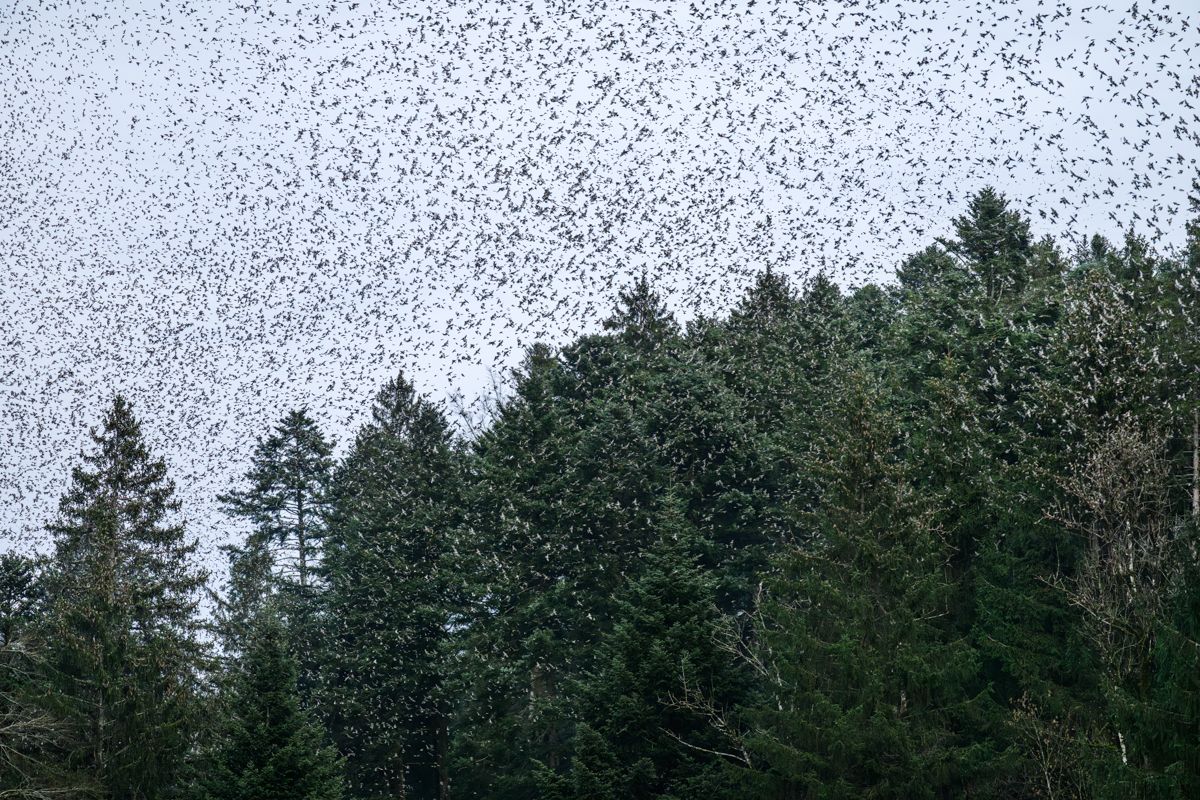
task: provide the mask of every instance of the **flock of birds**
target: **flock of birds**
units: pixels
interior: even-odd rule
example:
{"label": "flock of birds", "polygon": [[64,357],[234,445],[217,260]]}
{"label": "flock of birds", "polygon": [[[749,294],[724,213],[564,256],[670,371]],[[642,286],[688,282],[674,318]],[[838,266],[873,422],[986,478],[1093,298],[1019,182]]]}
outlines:
{"label": "flock of birds", "polygon": [[766,264],[795,276],[825,269],[847,286],[886,279],[901,256],[945,233],[969,194],[990,183],[1034,216],[1035,230],[1063,240],[1098,231],[1117,237],[1129,224],[1164,248],[1180,245],[1190,183],[1200,172],[1200,10],[1185,0],[785,0],[480,0],[317,2],[309,0],[129,0],[11,0],[0,15],[0,546],[44,548],[43,527],[102,407],[115,390],[126,392],[178,484],[186,516],[212,559],[229,528],[213,499],[243,473],[253,440],[290,408],[307,406],[339,443],[349,441],[377,387],[401,367],[434,397],[470,410],[533,341],[561,343],[599,327],[623,282],[647,273],[681,317],[726,310]]}

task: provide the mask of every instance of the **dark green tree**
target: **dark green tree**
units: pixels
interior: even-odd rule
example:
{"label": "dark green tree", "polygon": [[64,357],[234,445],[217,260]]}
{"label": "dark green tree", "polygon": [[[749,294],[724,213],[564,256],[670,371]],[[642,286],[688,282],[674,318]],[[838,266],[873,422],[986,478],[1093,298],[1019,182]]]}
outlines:
{"label": "dark green tree", "polygon": [[40,800],[45,797],[84,798],[96,789],[87,776],[71,772],[66,762],[71,748],[79,745],[77,734],[52,698],[53,687],[48,669],[46,645],[38,629],[44,598],[38,560],[14,553],[0,554],[0,795],[18,800]]}
{"label": "dark green tree", "polygon": [[312,693],[315,680],[315,653],[321,636],[318,609],[320,563],[328,509],[328,495],[333,469],[332,447],[306,410],[290,411],[269,436],[259,439],[253,451],[250,467],[244,477],[245,487],[218,497],[228,515],[245,520],[252,526],[243,546],[230,548],[230,583],[222,608],[220,621],[227,647],[234,648],[268,597],[279,593],[278,608],[293,636],[293,653],[300,663],[300,688],[306,698]]}
{"label": "dark green tree", "polygon": [[315,718],[301,707],[297,686],[297,666],[289,651],[289,633],[269,604],[254,621],[229,685],[232,696],[226,705],[230,715],[219,728],[216,747],[200,774],[201,796],[210,800],[339,800],[343,795],[341,763],[335,749],[327,742],[325,732]]}
{"label": "dark green tree", "polygon": [[264,544],[273,549],[274,568],[278,583],[304,596],[312,592],[318,572],[321,542],[324,535],[327,495],[333,467],[332,447],[305,409],[288,413],[271,434],[256,444],[249,471],[245,475],[246,488],[219,496],[229,515],[246,519],[253,527],[254,545]]}
{"label": "dark green tree", "polygon": [[[639,573],[620,590],[612,627],[598,642],[595,664],[572,685],[580,725],[572,743],[571,768],[561,777],[547,772],[541,796],[579,799],[595,797],[648,798],[735,797],[735,773],[726,767],[741,757],[740,753],[723,754],[729,744],[722,731],[714,729],[746,695],[749,681],[736,644],[728,640],[726,619],[718,610],[719,586],[714,572],[704,566],[711,546],[686,519],[682,502],[672,497],[665,502],[658,518],[658,539],[645,551]],[[608,794],[597,794],[600,784]]]}
{"label": "dark green tree", "polygon": [[197,606],[206,575],[193,565],[197,543],[186,540],[183,525],[176,521],[179,505],[164,462],[150,453],[128,402],[118,395],[104,417],[101,430],[92,432],[94,448],[73,471],[71,487],[61,502],[58,518],[49,526],[56,548],[46,573],[47,609],[43,631],[57,714],[72,728],[72,743],[65,765],[90,777],[101,797],[143,800],[164,797],[172,790],[191,740],[204,650],[199,638],[200,623]]}
{"label": "dark green tree", "polygon": [[12,552],[0,554],[0,646],[13,641],[17,634],[28,627],[38,615],[39,605],[43,599],[43,588],[39,578],[39,564],[37,559]]}
{"label": "dark green tree", "polygon": [[678,332],[678,325],[659,294],[655,292],[646,276],[642,276],[630,286],[620,290],[618,307],[603,324],[604,329],[615,332],[625,343],[638,348],[652,348]]}
{"label": "dark green tree", "polygon": [[328,588],[323,599],[328,618],[322,655],[323,699],[336,740],[347,757],[350,789],[356,797],[448,798],[449,791],[447,758],[450,697],[446,695],[451,633],[461,614],[463,591],[453,548],[461,514],[462,462],[443,415],[400,375],[378,392],[370,421],[358,434],[353,448],[338,470],[332,496],[324,571]]}
{"label": "dark green tree", "polygon": [[1021,293],[1030,278],[1030,265],[1033,247],[1029,220],[1017,211],[1010,209],[1007,199],[989,186],[971,197],[966,213],[954,220],[956,238],[942,243],[951,254],[958,257],[976,281],[983,297],[994,304],[1004,297]]}
{"label": "dark green tree", "polygon": [[986,689],[979,680],[979,660],[967,641],[951,626],[952,587],[948,564],[951,551],[942,535],[938,496],[915,493],[909,466],[902,459],[901,430],[885,392],[865,372],[852,372],[820,410],[826,422],[809,465],[821,485],[821,505],[797,516],[798,541],[781,554],[744,654],[763,679],[761,702],[745,710],[740,740],[748,753],[748,774],[760,797],[962,797],[987,778],[993,749],[979,729],[986,724]]}

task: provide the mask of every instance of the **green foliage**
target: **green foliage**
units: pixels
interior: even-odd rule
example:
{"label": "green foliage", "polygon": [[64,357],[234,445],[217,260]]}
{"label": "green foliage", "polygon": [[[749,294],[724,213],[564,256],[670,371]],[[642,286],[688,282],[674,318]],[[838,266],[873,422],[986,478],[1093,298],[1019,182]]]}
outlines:
{"label": "green foliage", "polygon": [[324,534],[323,514],[333,466],[332,449],[315,422],[304,410],[290,411],[270,435],[256,444],[246,480],[247,488],[227,493],[219,498],[230,515],[248,520],[254,526],[251,547],[279,548],[273,555],[273,564],[279,585],[306,594],[312,588],[318,565],[321,541]]}
{"label": "green foliage", "polygon": [[301,692],[306,698],[314,692],[318,666],[314,656],[322,636],[317,610],[321,556],[328,510],[328,496],[333,470],[332,446],[305,410],[290,411],[270,435],[257,441],[245,479],[246,487],[218,497],[228,515],[248,521],[252,526],[243,546],[226,548],[230,561],[230,585],[218,618],[227,649],[235,653],[269,596],[278,595],[277,606],[285,619],[292,641],[292,652],[299,659]]}
{"label": "green foliage", "polygon": [[[53,527],[58,550],[47,567],[9,555],[0,566],[0,797],[225,798],[312,797],[526,800],[690,800],[694,798],[1175,798],[1200,794],[1200,544],[1200,221],[1187,223],[1185,250],[1165,254],[1131,231],[1117,245],[1093,236],[1068,256],[995,190],[983,189],[945,227],[949,235],[901,261],[894,285],[845,289],[820,272],[797,284],[768,268],[725,318],[695,318],[682,328],[645,276],[622,290],[599,332],[555,348],[533,345],[488,425],[457,442],[445,417],[401,376],[383,387],[350,450],[340,461],[306,412],[291,412],[253,451],[243,487],[220,498],[251,532],[230,554],[230,577],[217,616],[225,670],[207,674],[193,609],[199,587],[162,464],[149,456],[126,404],[118,398]],[[202,694],[212,725],[196,726]]]}
{"label": "green foliage", "polygon": [[191,565],[197,545],[185,539],[183,526],[173,520],[178,508],[163,460],[151,456],[128,403],[119,395],[104,417],[101,431],[91,433],[95,448],[72,473],[72,485],[61,501],[59,518],[49,527],[57,547],[46,572],[46,612],[40,621],[53,714],[70,733],[64,760],[69,769],[87,775],[100,796],[150,800],[168,795],[179,772],[195,721],[197,687],[204,654],[199,639],[198,598],[206,576]]}
{"label": "green foliage", "polygon": [[686,520],[680,503],[669,497],[658,518],[658,539],[645,552],[639,573],[620,592],[611,629],[598,641],[594,666],[574,683],[573,689],[581,722],[576,732],[570,769],[557,785],[557,797],[572,798],[598,797],[596,785],[603,785],[618,798],[686,798],[702,792],[709,798],[720,798],[729,775],[729,757],[716,754],[726,744],[720,731],[713,727],[749,689],[748,668],[739,660],[736,647],[720,640],[724,621],[718,609],[718,586],[713,574],[701,566],[708,544]]}
{"label": "green foliage", "polygon": [[447,689],[452,631],[463,603],[463,589],[457,584],[452,550],[460,512],[461,458],[452,446],[446,422],[438,410],[418,396],[402,376],[388,383],[377,396],[370,423],[360,431],[353,448],[338,470],[332,493],[324,571],[327,587],[323,600],[327,618],[322,655],[322,705],[348,762],[350,789],[360,797],[397,796],[432,798],[444,795],[449,701]]}
{"label": "green foliage", "polygon": [[1028,218],[1009,208],[1007,199],[989,187],[972,196],[968,203],[967,213],[954,220],[955,240],[944,243],[950,253],[959,258],[977,284],[984,298],[990,302],[997,302],[1004,297],[1019,294],[1025,287],[1031,275],[1030,265],[1033,249]]}
{"label": "green foliage", "polygon": [[39,564],[35,559],[14,553],[2,553],[0,557],[0,645],[10,645],[19,633],[36,618],[39,604],[43,599],[43,589],[39,580]]}
{"label": "green foliage", "polygon": [[260,614],[251,627],[244,652],[231,682],[230,715],[219,731],[217,745],[200,774],[200,796],[209,800],[339,800],[343,795],[341,765],[335,750],[325,742],[325,733],[316,720],[301,708],[297,687],[297,666],[288,651],[288,632],[269,606]]}
{"label": "green foliage", "polygon": [[743,736],[762,797],[951,797],[986,775],[993,747],[983,739],[988,697],[979,679],[979,657],[950,623],[953,592],[949,571],[950,549],[943,536],[938,498],[915,492],[899,447],[901,432],[886,394],[865,373],[851,372],[823,409],[826,424],[809,465],[819,482],[821,505],[799,515],[798,540],[780,553],[748,646],[748,658],[764,679],[764,702],[746,710]]}

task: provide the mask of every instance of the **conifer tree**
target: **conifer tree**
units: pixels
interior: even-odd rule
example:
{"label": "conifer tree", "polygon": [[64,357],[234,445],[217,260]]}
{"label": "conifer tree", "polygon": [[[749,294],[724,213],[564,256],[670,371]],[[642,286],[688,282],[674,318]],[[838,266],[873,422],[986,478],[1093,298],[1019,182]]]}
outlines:
{"label": "conifer tree", "polygon": [[612,627],[597,644],[595,666],[577,680],[571,691],[577,697],[579,725],[572,744],[572,768],[562,777],[546,775],[545,796],[578,799],[596,796],[589,786],[597,781],[599,765],[604,764],[604,785],[617,798],[674,798],[731,796],[732,772],[725,767],[730,756],[718,755],[729,743],[712,725],[746,698],[747,680],[735,650],[718,634],[727,626],[718,609],[718,580],[702,563],[710,546],[686,519],[681,502],[669,496],[658,516],[658,540],[646,548],[638,574],[632,576],[619,595]]}
{"label": "conifer tree", "polygon": [[270,604],[254,620],[230,684],[232,696],[226,706],[230,714],[218,732],[218,745],[200,774],[201,796],[207,800],[339,800],[343,796],[341,762],[317,720],[301,707],[297,685],[297,666],[289,651],[289,635]]}
{"label": "conifer tree", "polygon": [[83,797],[96,788],[85,775],[72,772],[65,760],[71,746],[79,743],[69,722],[61,715],[52,695],[53,689],[47,669],[45,643],[39,627],[44,595],[38,560],[14,553],[0,554],[0,796],[17,800],[38,800],[50,796],[69,798]]}
{"label": "conifer tree", "polygon": [[248,521],[252,527],[243,546],[229,549],[231,584],[223,605],[221,622],[227,645],[234,647],[269,595],[280,594],[278,606],[292,637],[293,652],[299,660],[301,693],[308,698],[315,682],[315,653],[319,638],[317,608],[322,544],[325,534],[329,486],[333,471],[332,447],[306,410],[293,410],[284,417],[270,435],[257,441],[243,487],[218,497],[228,515]]}
{"label": "conifer tree", "polygon": [[745,713],[743,738],[752,766],[747,772],[763,798],[793,796],[911,798],[963,795],[986,768],[988,748],[979,746],[978,727],[982,701],[977,659],[966,641],[949,624],[950,585],[947,567],[949,551],[939,532],[936,498],[916,495],[897,446],[900,433],[885,396],[861,371],[822,409],[827,423],[809,466],[820,479],[822,504],[798,517],[798,542],[781,554],[746,650],[747,661],[764,680],[763,699]]}
{"label": "conifer tree", "polygon": [[0,646],[10,644],[19,633],[33,622],[37,615],[43,592],[39,574],[39,565],[36,559],[11,552],[0,554]]}
{"label": "conifer tree", "polygon": [[384,386],[375,399],[371,421],[361,430],[334,483],[324,571],[328,587],[323,601],[328,617],[322,667],[325,702],[335,736],[348,760],[350,789],[359,797],[447,798],[449,791],[447,765],[449,698],[446,691],[451,626],[461,614],[462,592],[451,550],[459,516],[461,475],[446,420],[438,409],[418,395],[402,374]]}
{"label": "conifer tree", "polygon": [[630,286],[620,290],[618,307],[603,324],[604,329],[615,332],[625,343],[638,348],[652,348],[678,332],[678,325],[659,294],[655,292],[646,276],[642,276]]}
{"label": "conifer tree", "polygon": [[956,239],[944,243],[948,250],[962,259],[976,280],[984,298],[994,304],[1003,297],[1020,293],[1030,277],[1029,263],[1032,255],[1032,245],[1029,220],[1015,210],[1010,210],[1008,200],[988,186],[969,199],[967,212],[954,220]]}
{"label": "conifer tree", "polygon": [[166,796],[172,787],[190,743],[203,650],[198,637],[200,621],[196,610],[205,575],[192,564],[197,544],[186,539],[183,525],[175,520],[179,507],[163,461],[151,455],[127,400],[118,395],[92,438],[95,447],[73,471],[71,487],[61,501],[59,517],[49,526],[56,548],[47,572],[47,604],[45,640],[58,712],[72,728],[73,743],[65,762],[91,778],[101,797],[147,800]]}
{"label": "conifer tree", "polygon": [[534,755],[552,762],[561,746],[558,716],[544,713],[556,703],[555,661],[547,650],[555,650],[551,625],[561,631],[573,610],[566,606],[555,612],[552,593],[569,567],[556,531],[555,518],[561,510],[546,495],[545,489],[564,479],[565,457],[576,435],[575,401],[568,390],[577,390],[559,357],[544,345],[533,345],[515,375],[514,395],[500,407],[496,422],[475,441],[471,455],[474,475],[467,498],[468,528],[478,540],[464,543],[463,554],[474,553],[477,574],[471,585],[472,602],[466,626],[465,657],[460,674],[464,698],[460,706],[454,746],[456,792],[468,797],[520,798],[536,791],[530,775]]}
{"label": "conifer tree", "polygon": [[288,413],[269,436],[259,440],[254,449],[251,467],[245,475],[246,488],[229,492],[219,498],[230,515],[248,520],[253,525],[253,539],[274,549],[274,567],[280,587],[289,588],[303,597],[311,594],[317,576],[328,488],[333,466],[331,445],[305,410],[296,410]]}

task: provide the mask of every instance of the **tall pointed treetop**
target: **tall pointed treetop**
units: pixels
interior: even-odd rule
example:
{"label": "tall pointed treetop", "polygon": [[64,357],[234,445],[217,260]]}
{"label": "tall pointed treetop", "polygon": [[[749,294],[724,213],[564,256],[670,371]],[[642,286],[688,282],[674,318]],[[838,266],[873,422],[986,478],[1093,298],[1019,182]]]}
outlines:
{"label": "tall pointed treetop", "polygon": [[613,314],[603,323],[604,329],[616,332],[630,344],[654,346],[678,331],[678,325],[659,294],[653,290],[646,276],[642,275],[633,285],[620,291],[618,304]]}
{"label": "tall pointed treetop", "polygon": [[769,267],[757,275],[754,284],[731,314],[731,320],[735,325],[740,323],[767,326],[788,318],[797,310],[797,297],[786,275],[773,271]]}
{"label": "tall pointed treetop", "polygon": [[73,472],[72,485],[61,501],[59,518],[49,526],[57,549],[47,572],[46,637],[53,695],[65,725],[75,734],[65,761],[92,777],[105,797],[151,800],[166,796],[187,752],[196,705],[195,692],[204,655],[199,639],[198,601],[206,576],[191,564],[198,543],[186,540],[183,525],[172,517],[179,507],[163,459],[152,457],[128,402],[118,395],[104,417],[101,431],[91,433],[95,448]]}
{"label": "tall pointed treetop", "polygon": [[221,743],[202,779],[204,795],[211,800],[339,800],[344,795],[340,761],[319,723],[301,706],[297,685],[297,665],[288,652],[288,631],[268,607],[256,618],[249,634],[247,650],[234,675],[231,706],[233,713],[221,732]]}
{"label": "tall pointed treetop", "polygon": [[59,518],[48,526],[56,545],[54,573],[60,591],[97,577],[89,571],[103,567],[105,584],[114,603],[120,598],[133,605],[128,610],[152,615],[161,612],[189,615],[196,605],[196,595],[204,581],[204,575],[189,570],[188,562],[198,543],[185,541],[183,524],[171,516],[180,509],[164,460],[151,455],[129,403],[118,394],[104,417],[101,429],[90,434],[96,450],[81,455],[83,463],[72,470],[72,485],[61,500]]}
{"label": "tall pointed treetop", "polygon": [[311,586],[320,543],[324,533],[324,511],[333,467],[332,446],[306,410],[295,410],[288,413],[270,436],[259,440],[254,451],[251,467],[245,475],[247,487],[218,497],[228,514],[246,519],[254,525],[254,534],[280,550],[276,565],[282,579],[305,590]]}
{"label": "tall pointed treetop", "polygon": [[987,298],[993,301],[1021,290],[1028,279],[1028,262],[1031,256],[1032,242],[1029,220],[1017,211],[1011,210],[1007,199],[988,186],[970,199],[966,214],[954,220],[956,240],[944,242],[948,250],[964,259],[968,267],[976,277]]}
{"label": "tall pointed treetop", "polygon": [[438,408],[416,392],[414,386],[405,377],[403,373],[399,373],[396,377],[386,383],[377,394],[372,409],[372,422],[369,429],[391,436],[405,439],[417,446],[433,446],[446,443],[448,439],[448,427],[443,414]]}

